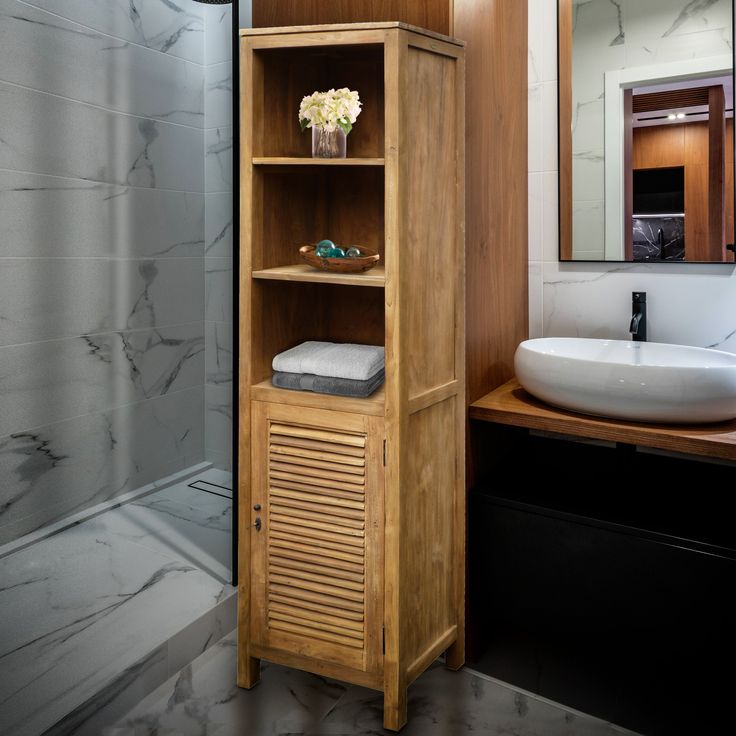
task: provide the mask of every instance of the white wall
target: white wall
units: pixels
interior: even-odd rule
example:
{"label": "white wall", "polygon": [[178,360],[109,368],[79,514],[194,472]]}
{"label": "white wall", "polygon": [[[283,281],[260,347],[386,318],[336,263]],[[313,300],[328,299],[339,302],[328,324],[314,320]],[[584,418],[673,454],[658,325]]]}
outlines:
{"label": "white wall", "polygon": [[736,353],[736,268],[725,265],[558,263],[557,113],[556,0],[529,0],[529,287],[531,336],[574,336],[628,338],[632,290],[648,292],[649,340],[715,347]]}

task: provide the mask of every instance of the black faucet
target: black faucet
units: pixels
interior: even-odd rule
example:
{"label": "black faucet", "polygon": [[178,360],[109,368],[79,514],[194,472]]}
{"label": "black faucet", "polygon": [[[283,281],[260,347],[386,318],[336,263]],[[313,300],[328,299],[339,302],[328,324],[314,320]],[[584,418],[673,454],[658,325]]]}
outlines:
{"label": "black faucet", "polygon": [[634,341],[647,341],[646,307],[646,292],[632,292],[632,317],[629,329]]}
{"label": "black faucet", "polygon": [[664,241],[664,230],[660,227],[657,233],[657,244],[659,248],[659,260],[666,260],[665,246]]}

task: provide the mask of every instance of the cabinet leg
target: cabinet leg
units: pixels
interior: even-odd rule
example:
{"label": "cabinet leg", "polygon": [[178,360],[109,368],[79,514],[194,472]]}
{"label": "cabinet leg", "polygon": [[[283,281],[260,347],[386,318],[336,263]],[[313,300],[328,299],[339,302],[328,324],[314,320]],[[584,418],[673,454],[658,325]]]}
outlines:
{"label": "cabinet leg", "polygon": [[407,723],[407,691],[405,687],[387,688],[384,693],[384,728],[391,731],[399,731]]}
{"label": "cabinet leg", "polygon": [[239,687],[246,689],[250,689],[258,683],[260,678],[260,659],[248,656],[238,657],[238,662],[237,683]]}
{"label": "cabinet leg", "polygon": [[455,671],[460,669],[465,664],[465,645],[464,638],[459,638],[445,651],[445,663],[447,668]]}

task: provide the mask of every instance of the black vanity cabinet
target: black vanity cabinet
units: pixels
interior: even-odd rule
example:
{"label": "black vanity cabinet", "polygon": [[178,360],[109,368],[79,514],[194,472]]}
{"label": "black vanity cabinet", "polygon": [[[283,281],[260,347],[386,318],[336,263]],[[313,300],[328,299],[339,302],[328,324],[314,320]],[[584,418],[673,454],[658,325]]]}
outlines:
{"label": "black vanity cabinet", "polygon": [[[736,612],[733,589],[736,578],[736,538],[731,498],[736,492],[736,469],[732,466],[665,457],[622,445],[588,444],[530,434],[528,430],[491,425],[491,434],[488,455],[488,468],[469,496],[469,599],[472,666],[502,680],[641,733],[651,735],[736,733],[730,706],[736,681]],[[523,473],[523,483],[504,485],[492,481],[502,464]]]}

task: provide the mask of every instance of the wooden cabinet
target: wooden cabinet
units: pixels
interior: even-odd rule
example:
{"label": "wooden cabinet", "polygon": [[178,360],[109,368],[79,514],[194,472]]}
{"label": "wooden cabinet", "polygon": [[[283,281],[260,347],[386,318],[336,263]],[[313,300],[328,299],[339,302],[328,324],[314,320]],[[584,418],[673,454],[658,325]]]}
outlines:
{"label": "wooden cabinet", "polygon": [[[239,528],[239,685],[250,688],[258,679],[260,657],[380,690],[385,694],[385,726],[398,730],[406,720],[406,687],[445,650],[449,667],[458,668],[464,661],[465,448],[464,271],[464,51],[462,42],[397,23],[244,30],[241,48],[241,169]],[[271,385],[271,362],[275,354],[309,339],[385,345],[386,385],[367,400],[281,390]],[[311,159],[310,135],[299,131],[296,110],[303,95],[341,85],[359,90],[364,107],[348,142],[348,159]],[[298,262],[298,247],[324,238],[371,247],[382,255],[381,266],[362,276],[317,272]]]}

